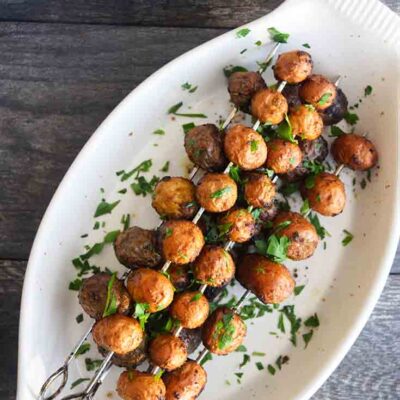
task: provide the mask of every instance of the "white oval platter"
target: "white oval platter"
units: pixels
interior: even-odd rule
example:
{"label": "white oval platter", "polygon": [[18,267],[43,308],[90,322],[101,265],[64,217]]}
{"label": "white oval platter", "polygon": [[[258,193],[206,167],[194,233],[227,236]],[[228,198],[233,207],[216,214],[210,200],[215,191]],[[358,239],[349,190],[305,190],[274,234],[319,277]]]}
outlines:
{"label": "white oval platter", "polygon": [[[364,326],[381,292],[390,269],[399,236],[399,47],[399,19],[377,0],[348,1],[289,0],[270,14],[246,25],[250,32],[246,37],[237,38],[237,30],[229,32],[187,53],[163,67],[130,93],[98,128],[69,169],[53,198],[40,225],[31,253],[25,279],[21,310],[19,346],[18,400],[36,399],[42,382],[58,367],[90,322],[87,317],[80,325],[75,322],[75,316],[81,312],[75,293],[66,288],[76,273],[70,261],[83,251],[83,245],[101,241],[105,232],[120,228],[121,214],[131,213],[131,224],[154,228],[159,223],[148,198],[136,197],[125,181],[121,183],[115,171],[130,169],[146,159],[153,159],[153,165],[147,176],[164,175],[159,171],[166,161],[170,161],[169,175],[186,174],[188,163],[184,150],[182,124],[193,121],[197,123],[215,122],[231,110],[222,69],[229,64],[241,65],[254,70],[272,46],[266,29],[272,26],[291,34],[289,44],[281,46],[280,52],[310,43],[316,71],[331,77],[342,76],[341,86],[352,104],[363,98],[356,114],[361,118],[355,129],[374,140],[380,155],[379,169],[375,169],[365,189],[359,189],[363,175],[347,171],[342,175],[349,197],[344,213],[332,219],[320,217],[322,223],[330,233],[325,251],[321,244],[312,259],[298,263],[286,263],[292,272],[297,268],[297,285],[306,285],[301,295],[288,299],[287,304],[295,304],[297,315],[303,319],[317,312],[321,323],[306,350],[300,333],[297,348],[290,343],[288,335],[277,330],[278,311],[249,322],[245,345],[249,352],[265,352],[265,357],[251,356],[251,361],[240,370],[243,353],[236,353],[207,362],[208,384],[201,398],[206,399],[304,399],[310,398],[340,362]],[[122,200],[110,215],[97,219],[106,223],[104,228],[92,231],[94,210],[103,196],[109,201]],[[170,118],[166,111],[181,100],[184,104],[182,110],[207,114],[207,119]],[[120,370],[113,368],[96,398],[116,398],[115,383]],[[122,271],[113,254],[111,245],[92,261],[99,265]],[[279,355],[287,355],[290,361],[272,376],[265,367],[274,363]],[[70,381],[89,376],[81,357],[76,368],[72,369]],[[354,240],[346,247],[342,246],[343,228],[354,234]],[[193,94],[180,88],[185,81],[199,86]],[[373,86],[373,93],[364,99],[364,87]],[[165,129],[165,136],[151,134],[158,128]],[[275,82],[269,70],[265,75],[267,82]],[[258,371],[256,361],[262,362],[266,369]],[[241,384],[237,382],[236,372],[243,373]],[[237,284],[233,292],[240,294],[243,290]],[[100,358],[93,348],[88,356]],[[117,192],[125,186],[129,190],[123,195]],[[90,235],[85,240],[79,237],[86,232]],[[262,40],[262,47],[253,44]],[[356,176],[357,186],[351,185]]]}

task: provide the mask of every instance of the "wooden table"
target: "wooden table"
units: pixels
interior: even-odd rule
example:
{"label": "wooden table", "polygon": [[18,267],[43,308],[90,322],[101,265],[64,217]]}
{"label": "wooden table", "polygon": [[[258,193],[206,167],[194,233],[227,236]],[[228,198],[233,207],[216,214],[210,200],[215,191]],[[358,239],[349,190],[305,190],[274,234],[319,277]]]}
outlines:
{"label": "wooden table", "polygon": [[[226,31],[269,12],[282,2],[281,0],[190,0],[186,1],[70,0],[35,1],[11,0],[0,2],[0,272],[0,399],[15,399],[17,358],[18,320],[22,282],[31,245],[40,220],[56,188],[72,161],[94,130],[107,115],[132,89],[165,63],[186,51]],[[399,370],[400,350],[400,316],[398,311],[400,298],[400,252],[398,251],[387,285],[375,310],[358,340],[341,365],[314,397],[314,399],[400,399],[400,374]],[[385,0],[387,4],[399,14],[400,8],[399,0]]]}

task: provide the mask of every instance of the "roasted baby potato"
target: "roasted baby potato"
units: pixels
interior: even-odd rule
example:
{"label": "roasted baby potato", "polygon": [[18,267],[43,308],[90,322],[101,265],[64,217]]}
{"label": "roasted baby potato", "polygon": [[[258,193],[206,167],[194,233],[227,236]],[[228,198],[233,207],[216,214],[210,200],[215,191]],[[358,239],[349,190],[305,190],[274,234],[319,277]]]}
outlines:
{"label": "roasted baby potato", "polygon": [[289,116],[289,120],[292,127],[292,131],[293,135],[300,136],[304,140],[314,140],[318,138],[322,133],[323,127],[323,121],[321,117],[314,107],[309,105],[302,105],[298,107],[290,110]]}
{"label": "roasted baby potato", "polygon": [[299,90],[299,95],[303,102],[313,105],[317,110],[324,110],[332,105],[336,97],[337,91],[335,85],[322,75],[315,75],[310,76],[307,80],[303,82]]}
{"label": "roasted baby potato", "polygon": [[123,400],[160,400],[165,399],[166,389],[163,381],[158,377],[150,373],[141,372],[136,370],[123,371],[118,379],[116,391]]}
{"label": "roasted baby potato", "polygon": [[268,207],[274,200],[276,193],[275,185],[267,175],[260,173],[251,173],[246,175],[246,178],[244,184],[244,196],[247,203],[255,208],[261,208]]}
{"label": "roasted baby potato", "polygon": [[222,217],[220,221],[221,225],[226,227],[227,235],[230,240],[237,243],[243,243],[249,241],[255,232],[255,220],[251,213],[247,209],[241,208],[239,209],[231,210]]}
{"label": "roasted baby potato", "polygon": [[303,81],[310,75],[312,71],[313,65],[312,59],[310,54],[304,51],[295,50],[293,51],[281,53],[278,57],[274,67],[273,66],[274,74],[275,78],[279,81],[285,81],[290,84],[295,84],[299,83]]}
{"label": "roasted baby potato", "polygon": [[264,124],[269,123],[273,125],[278,124],[283,121],[288,111],[288,104],[285,97],[281,93],[271,89],[267,88],[259,91],[253,96],[251,103],[251,112],[253,116],[259,120]]}
{"label": "roasted baby potato", "polygon": [[294,170],[301,162],[303,156],[300,148],[297,144],[278,138],[276,138],[269,141],[268,146],[268,155],[266,163],[267,168],[271,169],[277,174],[286,174]]}

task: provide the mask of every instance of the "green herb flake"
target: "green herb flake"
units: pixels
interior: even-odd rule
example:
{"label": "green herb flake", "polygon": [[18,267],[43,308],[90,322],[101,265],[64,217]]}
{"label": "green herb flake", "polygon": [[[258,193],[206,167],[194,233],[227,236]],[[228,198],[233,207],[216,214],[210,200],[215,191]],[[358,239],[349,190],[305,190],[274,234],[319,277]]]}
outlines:
{"label": "green herb flake", "polygon": [[284,314],[290,323],[290,333],[291,335],[290,340],[295,347],[297,344],[297,333],[301,326],[301,324],[302,320],[296,316],[295,312],[295,308],[294,305],[288,305],[283,307],[280,311]]}
{"label": "green herb flake", "polygon": [[103,215],[107,214],[111,214],[112,210],[120,203],[120,200],[118,200],[112,203],[109,203],[103,200],[102,200],[100,204],[97,207],[94,216],[96,218]]}
{"label": "green herb flake", "polygon": [[294,295],[296,296],[300,295],[305,287],[305,285],[299,285],[301,286],[296,286],[294,289]]}
{"label": "green herb flake", "polygon": [[145,177],[141,176],[139,176],[136,182],[132,183],[130,186],[136,195],[141,195],[145,198],[147,194],[152,194],[154,190],[155,185],[159,182],[159,178],[155,176],[153,176],[151,180],[147,181]]}
{"label": "green herb flake", "polygon": [[102,365],[103,360],[94,360],[90,358],[85,358],[85,362],[86,370],[89,371],[93,371]]}
{"label": "green herb flake", "polygon": [[325,169],[324,165],[317,161],[314,161],[307,160],[303,161],[303,166],[308,169],[309,172],[313,174],[318,174],[325,171]]}
{"label": "green herb flake", "polygon": [[103,318],[114,314],[117,312],[117,298],[113,289],[113,286],[116,279],[116,273],[113,273],[110,278],[107,285],[107,295],[105,308],[103,314]]}
{"label": "green herb flake", "polygon": [[344,134],[346,134],[342,129],[337,126],[331,126],[330,133],[329,137],[338,137]]}
{"label": "green herb flake", "polygon": [[307,327],[311,327],[315,328],[320,326],[320,324],[319,319],[317,314],[315,312],[315,314],[311,316],[306,320],[304,321],[304,325]]}
{"label": "green herb flake", "polygon": [[241,183],[240,173],[240,169],[238,166],[234,165],[230,166],[229,175],[235,182],[240,183]]}
{"label": "green herb flake", "polygon": [[320,223],[318,216],[315,214],[310,213],[308,217],[309,217],[310,222],[313,224],[316,229],[318,235],[322,240],[325,239],[326,236],[330,236],[330,234]]}
{"label": "green herb flake", "polygon": [[165,233],[164,237],[167,238],[171,236],[173,232],[173,229],[168,227],[165,229]]}
{"label": "green herb flake", "polygon": [[328,92],[326,93],[324,93],[317,103],[317,104],[321,106],[326,104],[332,96],[332,93]]}
{"label": "green herb flake", "polygon": [[193,93],[197,90],[198,86],[195,86],[187,82],[180,86],[184,90],[188,90],[189,93]]}
{"label": "green herb flake", "polygon": [[121,194],[126,194],[127,190],[128,189],[124,188],[120,190],[117,192]]}
{"label": "green herb flake", "polygon": [[139,322],[142,329],[144,330],[145,326],[146,323],[151,314],[148,312],[149,308],[149,304],[145,303],[136,303],[135,308],[135,310],[133,316],[138,319]]}
{"label": "green herb flake", "polygon": [[246,352],[247,350],[247,348],[243,345],[239,345],[235,351],[238,352]]}
{"label": "green herb flake", "polygon": [[371,94],[373,90],[372,86],[371,85],[367,85],[364,90],[364,96],[366,97],[370,95],[371,95]]}
{"label": "green herb flake", "polygon": [[305,187],[308,189],[312,189],[315,185],[316,176],[313,174],[311,174],[307,176],[305,180]]}
{"label": "green herb flake", "polygon": [[184,102],[179,102],[168,109],[167,113],[170,114],[183,117],[200,118],[206,118],[208,117],[204,114],[200,113],[178,113],[178,110],[182,107],[183,103]]}
{"label": "green herb flake", "polygon": [[212,354],[208,352],[203,358],[200,362],[201,367],[202,366],[207,362],[212,360],[213,359]]}
{"label": "green herb flake", "polygon": [[73,291],[79,291],[81,287],[83,282],[82,279],[76,278],[76,279],[70,282],[68,288]]}
{"label": "green herb flake", "polygon": [[243,357],[243,359],[239,366],[239,368],[241,368],[245,366],[250,360],[251,359],[249,355],[248,354],[244,354]]}
{"label": "green herb flake", "polygon": [[343,232],[346,235],[342,241],[342,245],[345,246],[346,246],[353,240],[354,236],[353,234],[348,231],[344,229]]}
{"label": "green herb flake", "polygon": [[254,43],[256,46],[261,46],[262,44],[263,43],[259,40]]}
{"label": "green herb flake", "polygon": [[96,221],[93,227],[93,230],[98,230],[100,227],[100,222],[98,221]]}
{"label": "green herb flake", "polygon": [[75,354],[75,357],[77,357],[86,353],[89,351],[91,346],[90,343],[86,342],[84,342],[78,349]]}
{"label": "green herb flake", "polygon": [[251,140],[250,142],[250,146],[251,152],[256,152],[258,148],[258,141],[256,140]]}
{"label": "green herb flake", "polygon": [[360,182],[360,185],[361,189],[365,189],[367,185],[367,183],[364,177]]}
{"label": "green herb flake", "polygon": [[292,143],[297,143],[297,142],[294,138],[290,121],[286,113],[285,118],[285,120],[280,123],[276,131],[278,136],[282,139],[286,140]]}
{"label": "green herb flake", "polygon": [[303,216],[307,214],[310,210],[310,208],[308,199],[306,199],[303,203],[300,209],[300,212]]}
{"label": "green herb flake", "polygon": [[270,364],[268,364],[267,368],[269,373],[272,375],[275,375],[276,371],[276,369]]}
{"label": "green herb flake", "polygon": [[126,214],[126,215],[124,214],[121,219],[121,224],[123,225],[123,229],[125,232],[128,228],[129,230],[130,224],[130,214]]}
{"label": "green herb flake", "polygon": [[344,116],[345,121],[349,124],[353,126],[356,125],[359,119],[358,115],[354,113],[347,112]]}
{"label": "green herb flake", "polygon": [[245,72],[249,71],[244,67],[240,66],[234,66],[230,65],[223,68],[223,72],[225,76],[225,77],[229,78],[230,76],[231,75],[236,72]]}
{"label": "green herb flake", "polygon": [[190,302],[194,302],[200,300],[198,299],[202,298],[202,293],[198,293],[196,294],[191,298]]}
{"label": "green herb flake", "polygon": [[76,319],[76,321],[78,324],[82,322],[83,322],[84,318],[82,313],[80,314],[78,314],[75,319]]}
{"label": "green herb flake", "polygon": [[288,39],[290,35],[287,33],[283,33],[279,31],[275,28],[273,27],[271,27],[267,29],[270,35],[272,40],[279,43],[287,43]]}
{"label": "green herb flake", "polygon": [[312,338],[313,334],[313,330],[309,331],[309,332],[302,335],[305,345],[305,347],[306,349],[309,343]]}
{"label": "green herb flake", "polygon": [[159,170],[162,172],[168,172],[169,169],[170,161],[166,161],[162,168]]}
{"label": "green herb flake", "polygon": [[80,378],[78,379],[72,383],[70,389],[72,389],[84,382],[86,381],[90,381],[90,378]]}
{"label": "green herb flake", "polygon": [[153,130],[153,134],[160,135],[165,135],[165,131],[162,129],[158,129],[154,131]]}
{"label": "green herb flake", "polygon": [[285,333],[284,316],[281,312],[279,315],[278,324],[277,326],[279,330],[283,333]]}
{"label": "green herb flake", "polygon": [[137,179],[141,173],[148,172],[152,166],[152,160],[150,159],[142,162],[136,167],[134,168],[130,171],[126,172],[124,171],[121,177],[121,181],[124,181],[128,179],[132,176],[135,175],[136,180]]}
{"label": "green herb flake", "polygon": [[251,30],[247,28],[244,28],[240,29],[240,30],[236,32],[236,38],[241,38],[245,37],[249,34]]}
{"label": "green herb flake", "polygon": [[183,123],[182,127],[185,134],[195,127],[195,124],[192,122],[184,124]]}
{"label": "green herb flake", "polygon": [[302,46],[309,49],[312,47],[307,43],[302,44]]}
{"label": "green herb flake", "polygon": [[224,194],[231,192],[231,188],[232,187],[228,186],[227,187],[220,189],[211,194],[210,197],[212,199],[220,198],[223,197]]}
{"label": "green herb flake", "polygon": [[279,237],[273,234],[268,237],[267,244],[266,254],[274,261],[280,263],[284,262],[287,258],[287,252],[290,241],[286,236]]}
{"label": "green herb flake", "polygon": [[256,366],[258,370],[263,370],[264,368],[264,367],[263,363],[258,361],[258,362],[255,363]]}
{"label": "green herb flake", "polygon": [[253,351],[252,354],[252,356],[255,356],[262,357],[266,355],[267,354],[263,352]]}
{"label": "green herb flake", "polygon": [[180,102],[170,107],[167,112],[169,114],[174,114],[182,107],[183,103],[184,102]]}

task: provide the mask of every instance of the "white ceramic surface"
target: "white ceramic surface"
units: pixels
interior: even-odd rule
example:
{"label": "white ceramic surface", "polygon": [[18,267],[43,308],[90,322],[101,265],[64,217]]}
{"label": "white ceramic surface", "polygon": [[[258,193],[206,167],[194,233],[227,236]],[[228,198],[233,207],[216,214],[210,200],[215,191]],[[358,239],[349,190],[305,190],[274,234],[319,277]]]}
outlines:
{"label": "white ceramic surface", "polygon": [[[121,215],[128,212],[134,214],[131,224],[154,227],[158,220],[147,198],[136,197],[129,189],[126,195],[116,193],[128,184],[120,183],[114,172],[130,168],[151,157],[154,163],[149,175],[161,175],[159,170],[166,160],[171,160],[170,174],[183,174],[187,166],[181,125],[193,119],[177,118],[174,122],[165,112],[170,106],[180,101],[193,112],[202,112],[209,116],[207,120],[195,119],[196,123],[213,122],[230,110],[222,68],[228,64],[241,65],[256,70],[256,61],[261,60],[272,46],[266,29],[272,26],[291,33],[289,44],[281,46],[280,51],[300,47],[304,43],[310,43],[316,71],[331,77],[342,76],[341,86],[352,104],[362,95],[366,85],[373,86],[373,94],[364,100],[357,111],[360,118],[356,131],[365,132],[375,142],[381,157],[379,170],[374,171],[371,181],[363,191],[358,186],[354,194],[351,182],[354,175],[359,182],[361,175],[346,171],[343,175],[349,199],[344,213],[333,219],[320,217],[323,224],[331,234],[325,250],[320,246],[313,258],[304,262],[287,264],[291,270],[298,268],[297,284],[307,284],[301,295],[290,299],[286,304],[295,304],[298,316],[305,318],[317,311],[321,323],[306,351],[302,342],[295,348],[284,334],[277,338],[267,333],[276,330],[278,313],[269,314],[250,323],[245,344],[249,350],[266,352],[266,357],[255,357],[243,368],[244,378],[239,386],[234,375],[242,358],[241,352],[205,364],[210,378],[202,399],[243,399],[251,396],[255,399],[307,399],[313,394],[340,362],[360,332],[380,294],[390,269],[399,235],[399,143],[398,139],[399,69],[399,19],[380,3],[374,0],[347,1],[289,0],[272,13],[245,26],[252,30],[245,38],[238,39],[233,30],[193,50],[170,63],[154,74],[132,92],[101,125],[80,153],[60,185],[42,221],[33,246],[25,279],[21,312],[19,354],[18,400],[35,399],[43,380],[59,365],[90,322],[87,318],[78,326],[74,317],[81,312],[75,293],[66,289],[75,272],[70,260],[83,252],[83,245],[101,240],[104,230],[93,231],[93,213],[102,196],[99,189],[104,188],[107,201],[123,200],[111,215],[98,219],[106,222],[106,231],[120,228]],[[291,361],[273,377],[266,370],[258,371],[254,362],[273,363],[280,354],[288,355]],[[121,270],[110,247],[93,260],[99,265]],[[105,398],[105,394],[114,389],[119,370],[114,367],[96,398]],[[81,358],[79,365],[72,371],[70,382],[81,376],[88,377]],[[349,246],[342,247],[343,229],[351,231],[356,236]],[[181,84],[187,81],[198,85],[198,90],[192,94],[182,91]],[[165,128],[166,136],[152,135],[153,130]],[[273,82],[270,70],[265,76],[269,82]],[[260,48],[253,44],[258,39],[264,43]],[[89,233],[88,239],[79,238],[83,233]],[[94,349],[89,356],[99,358]],[[237,285],[235,291],[240,294],[243,290]],[[243,47],[249,50],[241,55]]]}

